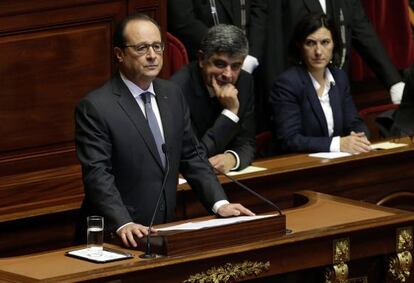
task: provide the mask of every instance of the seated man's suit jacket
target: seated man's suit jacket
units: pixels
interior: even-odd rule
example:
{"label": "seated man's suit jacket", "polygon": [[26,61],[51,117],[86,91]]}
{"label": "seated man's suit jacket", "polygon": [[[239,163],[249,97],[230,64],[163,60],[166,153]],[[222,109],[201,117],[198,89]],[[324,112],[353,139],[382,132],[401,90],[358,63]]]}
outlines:
{"label": "seated man's suit jacket", "polygon": [[[104,85],[86,96],[75,109],[77,155],[82,165],[85,196],[82,208],[83,215],[101,215],[105,217],[105,230],[112,231],[131,221],[145,225],[149,224],[159,195],[166,170],[163,166],[147,121],[135,99],[118,74]],[[183,174],[204,204],[209,211],[216,201],[226,199],[225,194],[207,160],[199,157],[195,149],[196,143],[201,153],[203,150],[196,140],[191,126],[189,110],[180,88],[171,82],[155,79],[153,83],[162,122],[169,163],[169,173],[166,180],[165,193],[154,223],[161,223],[173,220],[176,204],[176,190],[179,171]]]}
{"label": "seated man's suit jacket", "polygon": [[[332,139],[328,134],[327,122],[321,105],[309,74],[303,66],[293,66],[279,76],[274,83],[270,96],[270,102],[274,118],[273,123],[273,129],[278,145],[282,151],[289,152],[329,152]],[[334,128],[333,136],[344,136],[349,135],[351,131],[358,132],[365,132],[368,136],[368,130],[358,113],[352,99],[348,79],[345,71],[333,68],[329,68],[335,80],[335,85],[332,85],[329,92],[330,104],[333,112]]]}
{"label": "seated man's suit jacket", "polygon": [[196,134],[209,157],[222,153],[226,150],[232,150],[236,152],[240,159],[240,164],[239,169],[243,169],[250,164],[254,157],[255,149],[254,102],[253,81],[251,75],[242,70],[235,86],[238,91],[238,95],[240,106],[238,116],[240,119],[238,123],[234,123],[231,119],[221,113],[223,109],[217,98],[211,97],[201,75],[201,71],[195,61],[184,67],[173,76],[171,80],[180,86],[189,105],[193,127]]}

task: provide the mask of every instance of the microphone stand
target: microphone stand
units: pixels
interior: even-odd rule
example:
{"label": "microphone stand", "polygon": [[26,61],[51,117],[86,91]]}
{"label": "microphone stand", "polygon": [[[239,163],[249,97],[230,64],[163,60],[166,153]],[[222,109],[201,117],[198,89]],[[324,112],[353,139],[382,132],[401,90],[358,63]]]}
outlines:
{"label": "microphone stand", "polygon": [[148,233],[146,237],[146,246],[145,253],[141,255],[140,254],[140,258],[147,259],[155,258],[156,255],[152,253],[151,248],[151,229],[153,225],[162,196],[165,189],[166,182],[168,177],[170,167],[169,166],[169,161],[166,146],[165,144],[162,144],[162,150],[165,155],[166,167],[166,171],[162,184],[161,190],[159,194],[152,218],[148,227]]}

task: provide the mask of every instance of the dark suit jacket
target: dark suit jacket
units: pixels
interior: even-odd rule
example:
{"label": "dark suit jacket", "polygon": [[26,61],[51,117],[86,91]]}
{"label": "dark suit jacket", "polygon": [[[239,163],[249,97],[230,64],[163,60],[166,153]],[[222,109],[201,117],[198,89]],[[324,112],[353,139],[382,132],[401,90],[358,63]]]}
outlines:
{"label": "dark suit jacket", "polygon": [[226,150],[232,150],[236,152],[240,159],[240,169],[247,167],[254,158],[255,149],[254,102],[253,81],[251,75],[242,70],[235,86],[238,91],[238,95],[240,106],[238,115],[240,119],[238,123],[235,123],[226,116],[221,114],[223,108],[216,98],[211,98],[201,75],[201,71],[195,61],[184,67],[173,76],[171,80],[181,86],[184,95],[189,105],[193,127],[195,132],[209,157],[222,153]]}
{"label": "dark suit jacket", "polygon": [[[306,69],[301,66],[293,66],[279,76],[273,86],[270,97],[270,104],[274,115],[273,128],[276,138],[282,150],[290,152],[325,152],[329,151],[332,138],[328,136],[327,122],[320,103],[310,77]],[[341,70],[332,68],[330,69],[335,81],[335,85],[331,87],[329,94],[334,120],[334,129],[333,136],[344,136],[349,135],[351,131],[359,132],[364,131],[368,136],[368,130],[360,117],[352,100],[349,84],[346,73]]]}
{"label": "dark suit jacket", "polygon": [[[168,13],[168,30],[182,41],[186,47],[190,60],[196,59],[196,53],[199,48],[199,45],[208,28],[214,26],[214,22],[211,13],[210,4],[209,0],[174,0],[172,1],[167,1]],[[260,61],[262,57],[266,33],[265,35],[267,15],[267,1],[261,0],[246,0],[246,27],[247,37],[249,41],[250,54],[255,57]],[[232,24],[241,27],[240,0],[215,0],[219,22],[223,24]]]}
{"label": "dark suit jacket", "polygon": [[[82,165],[85,194],[82,210],[84,215],[95,214],[105,216],[105,230],[113,230],[131,221],[145,225],[149,225],[161,187],[165,172],[160,160],[149,126],[139,106],[118,74],[103,86],[93,91],[82,100],[76,108],[76,141],[78,157]],[[153,82],[162,121],[170,168],[165,188],[164,199],[156,217],[155,224],[173,220],[176,203],[176,190],[179,171],[183,174],[202,201],[206,208],[211,209],[215,202],[227,198],[214,173],[205,160],[200,159],[195,150],[195,140],[191,125],[189,111],[179,87],[168,81],[157,79]]]}

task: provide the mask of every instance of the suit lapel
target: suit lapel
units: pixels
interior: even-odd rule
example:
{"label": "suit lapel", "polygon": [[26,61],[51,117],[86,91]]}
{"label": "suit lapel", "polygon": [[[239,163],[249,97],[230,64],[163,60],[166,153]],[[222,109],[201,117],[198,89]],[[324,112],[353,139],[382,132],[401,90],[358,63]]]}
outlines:
{"label": "suit lapel", "polygon": [[300,67],[300,72],[304,85],[305,83],[305,88],[304,88],[306,92],[305,94],[312,108],[313,112],[317,119],[324,135],[327,136],[329,135],[328,132],[326,119],[321,105],[311,79],[309,75],[305,69],[301,68]]}
{"label": "suit lapel", "polygon": [[120,96],[118,102],[120,106],[124,111],[129,118],[133,123],[135,127],[143,139],[146,145],[153,156],[157,161],[161,168],[163,168],[161,161],[153,136],[146,119],[135,99],[127,87],[123,82],[118,74],[114,78],[113,93]]}
{"label": "suit lapel", "polygon": [[[323,11],[319,1],[317,0],[303,0],[304,4],[308,10],[312,13],[322,13]],[[289,0],[291,1],[293,0]]]}

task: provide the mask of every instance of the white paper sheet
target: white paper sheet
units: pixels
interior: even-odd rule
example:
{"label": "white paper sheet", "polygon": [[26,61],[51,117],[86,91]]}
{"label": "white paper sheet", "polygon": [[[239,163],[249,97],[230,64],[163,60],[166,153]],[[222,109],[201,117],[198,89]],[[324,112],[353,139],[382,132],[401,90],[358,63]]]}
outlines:
{"label": "white paper sheet", "polygon": [[315,153],[309,154],[310,157],[314,157],[328,159],[332,159],[344,157],[351,156],[352,154],[344,152],[318,152],[320,153]]}
{"label": "white paper sheet", "polygon": [[371,148],[374,149],[390,149],[402,147],[407,146],[407,144],[401,143],[386,142],[382,142],[380,143],[376,143],[371,145]]}
{"label": "white paper sheet", "polygon": [[227,174],[228,175],[233,176],[245,174],[250,173],[258,172],[267,170],[267,168],[255,166],[249,166],[244,169],[239,171],[232,171]]}

